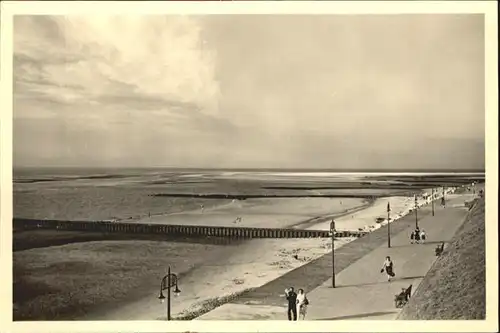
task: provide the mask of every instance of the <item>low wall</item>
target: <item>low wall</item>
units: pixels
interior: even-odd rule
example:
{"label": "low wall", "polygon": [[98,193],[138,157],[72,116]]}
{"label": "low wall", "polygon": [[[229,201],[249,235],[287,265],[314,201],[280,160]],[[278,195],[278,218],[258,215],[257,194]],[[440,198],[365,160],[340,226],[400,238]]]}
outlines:
{"label": "low wall", "polygon": [[[146,234],[163,234],[173,236],[209,237],[210,236],[218,237],[241,238],[324,238],[331,237],[329,231],[323,230],[277,229],[279,228],[256,228],[234,227],[210,226],[188,225],[173,225],[153,224],[131,223],[109,222],[77,221],[43,220],[23,219],[14,218],[13,225],[14,230],[48,229],[78,231]],[[368,232],[358,231],[340,231],[335,234],[336,238],[353,237],[359,237],[363,236]]]}

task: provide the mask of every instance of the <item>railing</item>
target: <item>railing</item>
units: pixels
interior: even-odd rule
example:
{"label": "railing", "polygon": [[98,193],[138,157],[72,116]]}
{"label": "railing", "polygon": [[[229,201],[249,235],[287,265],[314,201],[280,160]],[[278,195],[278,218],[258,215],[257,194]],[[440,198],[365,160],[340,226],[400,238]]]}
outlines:
{"label": "railing", "polygon": [[[311,230],[268,228],[229,227],[217,226],[187,225],[152,224],[134,223],[110,222],[76,221],[46,220],[23,219],[13,219],[13,229],[29,230],[40,229],[78,231],[118,233],[162,234],[172,236],[203,237],[254,238],[329,238],[331,236],[328,230]],[[336,231],[335,238],[356,237],[361,237],[369,232],[364,231]]]}

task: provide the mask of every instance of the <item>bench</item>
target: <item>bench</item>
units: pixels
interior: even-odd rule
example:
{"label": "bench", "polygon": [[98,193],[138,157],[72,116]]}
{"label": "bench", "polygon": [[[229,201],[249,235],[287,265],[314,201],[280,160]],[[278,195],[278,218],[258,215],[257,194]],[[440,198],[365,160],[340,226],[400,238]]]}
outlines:
{"label": "bench", "polygon": [[395,295],[395,307],[397,308],[401,308],[405,305],[407,304],[411,297],[412,287],[412,285],[410,285],[407,289],[403,288],[401,293],[397,295]]}
{"label": "bench", "polygon": [[444,249],[444,242],[443,242],[435,248],[435,254],[436,256],[440,256],[443,253]]}
{"label": "bench", "polygon": [[470,210],[472,209],[475,204],[477,200],[478,199],[472,199],[474,200],[466,201],[464,202],[464,206]]}

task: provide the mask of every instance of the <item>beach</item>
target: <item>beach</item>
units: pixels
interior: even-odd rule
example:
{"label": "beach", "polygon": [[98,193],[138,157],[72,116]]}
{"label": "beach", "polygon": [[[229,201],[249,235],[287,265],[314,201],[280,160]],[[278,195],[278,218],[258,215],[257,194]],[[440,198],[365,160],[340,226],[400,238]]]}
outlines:
{"label": "beach", "polygon": [[[172,315],[180,319],[185,318],[190,318],[190,314],[200,312],[209,304],[218,300],[228,299],[243,292],[263,285],[281,276],[322,256],[331,252],[331,239],[258,239],[246,241],[242,244],[225,249],[224,254],[219,253],[211,258],[206,257],[206,261],[191,271],[179,281],[184,291],[172,302]],[[350,223],[354,228],[361,227],[368,231],[376,229],[381,225],[374,221],[386,208],[387,200],[394,204],[394,210],[398,212],[391,221],[406,216],[414,203],[413,198],[396,197],[381,199],[374,205],[356,212],[351,215],[339,218],[339,224],[347,230]],[[89,320],[117,320],[124,317],[139,320],[163,319],[165,310],[156,298],[156,290],[152,290],[151,294],[143,299],[105,313],[92,314],[85,318]],[[356,238],[340,238],[335,241],[336,250]],[[329,228],[329,223],[322,222],[309,227],[313,229],[324,229]],[[426,204],[426,200],[419,200],[420,205]],[[451,193],[455,190],[451,188],[446,193]],[[293,286],[299,288],[302,286]]]}
{"label": "beach", "polygon": [[[165,306],[158,301],[158,287],[154,281],[159,281],[169,265],[174,273],[179,274],[179,287],[183,292],[172,301],[172,316],[179,319],[192,319],[216,307],[246,291],[259,287],[332,251],[331,240],[327,238],[311,239],[253,239],[215,246],[195,247],[189,244],[175,243],[174,249],[155,253],[155,247],[164,249],[163,242],[142,240],[126,241],[106,241],[109,246],[120,250],[112,257],[101,249],[98,259],[87,272],[97,275],[101,265],[120,264],[116,261],[127,257],[127,252],[147,246],[148,265],[149,273],[143,270],[135,275],[139,282],[132,284],[136,292],[123,290],[123,300],[117,299],[100,306],[89,305],[88,311],[75,315],[67,314],[65,318],[76,320],[146,320],[165,319]],[[411,196],[400,196],[401,189],[396,189],[393,196],[384,196],[388,190],[384,189],[379,192],[380,197],[371,199],[336,197],[259,198],[242,200],[231,200],[205,199],[206,205],[190,198],[191,204],[165,206],[155,203],[158,214],[150,216],[145,213],[153,207],[144,206],[153,191],[145,189],[143,184],[152,180],[142,179],[138,188],[133,188],[129,179],[120,185],[109,188],[109,184],[92,190],[102,196],[103,191],[112,191],[121,195],[105,198],[105,202],[114,200],[114,204],[103,208],[90,206],[89,211],[94,210],[91,216],[109,217],[103,213],[116,215],[116,211],[110,212],[111,208],[122,212],[124,221],[154,224],[214,225],[223,226],[289,228],[320,230],[329,230],[331,220],[335,218],[337,230],[357,230],[372,231],[387,223],[387,202],[391,207],[391,222],[411,212],[415,199]],[[90,259],[102,242],[88,242],[36,249],[37,256],[56,265],[74,260],[85,261],[85,252]],[[70,179],[71,185],[46,182],[36,189],[44,188],[45,193],[54,193],[55,200],[46,195],[41,201],[53,200],[61,207],[60,193],[77,192],[74,186],[79,180]],[[206,176],[194,175],[183,177],[176,175],[175,179],[184,178],[197,182],[201,191],[212,192],[215,187],[226,190],[232,186],[226,184],[214,186],[212,177],[207,183],[201,183]],[[38,272],[29,259],[34,249],[14,253],[14,263],[22,263],[23,267],[33,274]],[[142,193],[141,217],[131,219],[123,214],[138,206],[137,201],[127,208],[121,206],[132,203],[137,193]],[[338,238],[335,242],[335,248],[339,248],[353,240],[353,238]],[[76,219],[84,215],[86,207],[80,204],[81,210],[71,218]],[[89,294],[100,288],[87,280]],[[89,180],[85,178],[82,193],[89,194]],[[318,186],[307,178],[299,178],[300,182],[307,180],[307,187]],[[249,182],[246,190],[241,191],[247,193],[258,187]],[[77,256],[52,255],[61,251],[72,253]],[[52,208],[54,214],[67,215],[71,214]],[[130,200],[123,201],[124,193],[133,193]],[[177,190],[185,187],[181,181],[174,184]],[[422,205],[430,202],[420,197],[417,204]],[[155,255],[161,257],[158,265],[154,264]],[[413,193],[423,193],[430,189],[423,188]],[[329,181],[333,188],[339,178]],[[321,174],[320,181],[323,185],[326,177]],[[455,188],[448,187],[446,193],[451,193]],[[168,198],[166,202],[174,203],[176,199]],[[354,181],[348,177],[341,182]],[[73,283],[79,284],[77,275]],[[39,296],[50,301],[49,296]],[[153,198],[159,202],[165,198]],[[278,182],[283,182],[283,177],[279,177]],[[377,189],[367,188],[373,193]],[[243,181],[239,175],[239,185]],[[36,214],[44,214],[42,209]],[[295,176],[293,185],[298,182]],[[309,193],[310,189],[301,191]],[[25,183],[22,190],[26,191]],[[154,191],[158,190],[156,183]],[[235,222],[238,216],[241,220]]]}

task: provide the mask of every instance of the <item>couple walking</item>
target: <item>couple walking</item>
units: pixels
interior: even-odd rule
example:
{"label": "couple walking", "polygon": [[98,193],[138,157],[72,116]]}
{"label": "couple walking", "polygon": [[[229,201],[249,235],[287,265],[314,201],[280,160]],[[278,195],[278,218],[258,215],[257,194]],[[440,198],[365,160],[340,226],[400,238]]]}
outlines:
{"label": "couple walking", "polygon": [[307,311],[307,307],[309,303],[308,299],[303,289],[299,289],[297,294],[295,292],[293,286],[289,288],[285,289],[285,296],[288,302],[288,309],[287,313],[288,317],[288,320],[292,320],[296,321],[298,317],[297,315],[301,316],[304,321]]}

